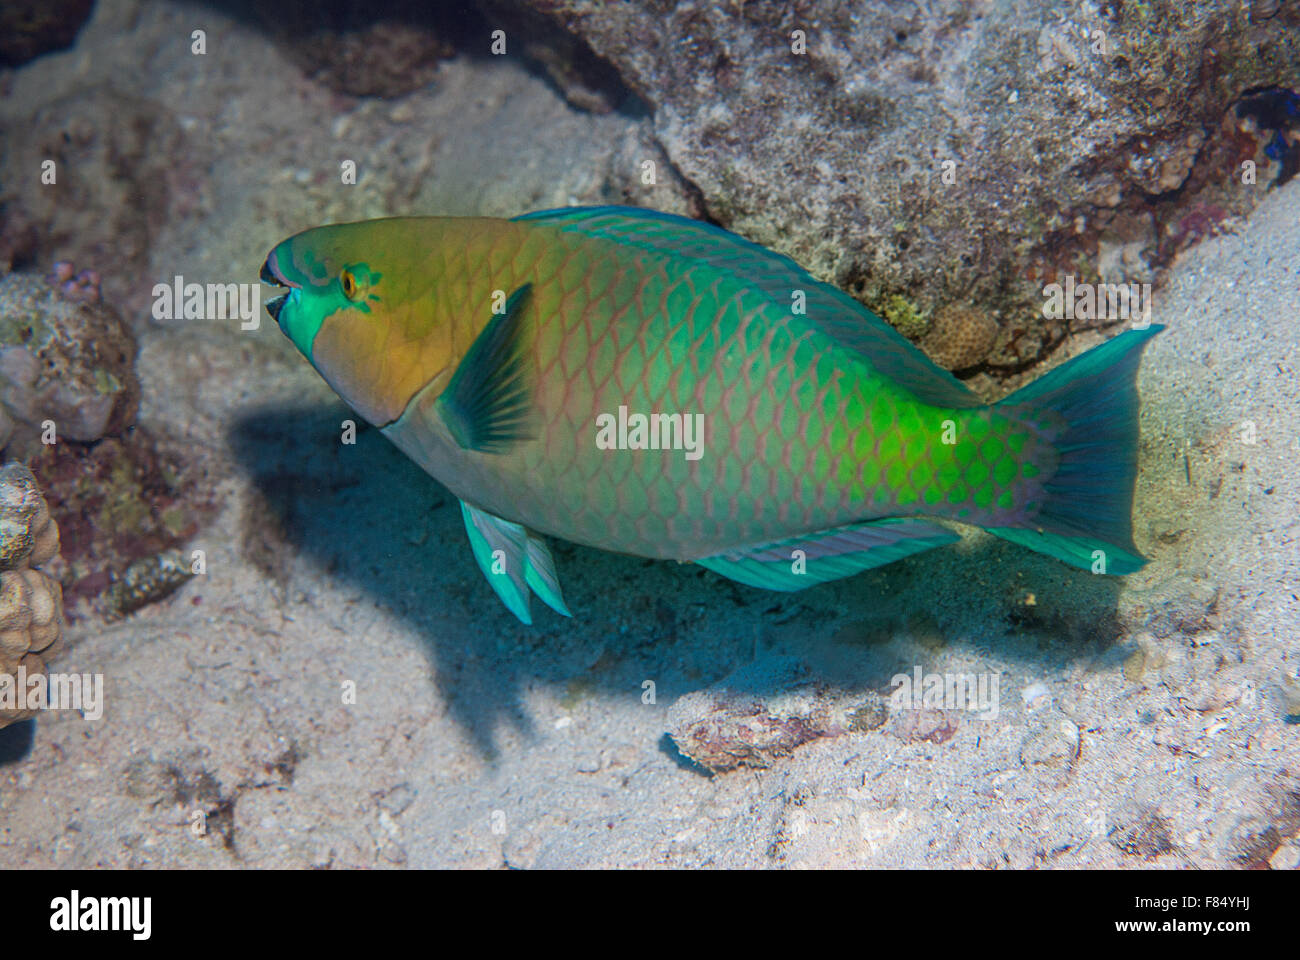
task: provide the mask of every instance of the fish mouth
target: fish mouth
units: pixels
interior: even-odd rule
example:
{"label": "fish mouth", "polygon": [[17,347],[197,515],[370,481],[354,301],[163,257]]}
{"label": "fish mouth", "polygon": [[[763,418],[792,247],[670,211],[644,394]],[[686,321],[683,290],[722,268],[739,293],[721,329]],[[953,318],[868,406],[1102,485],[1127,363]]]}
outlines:
{"label": "fish mouth", "polygon": [[[275,253],[273,250],[262,266],[259,275],[261,281],[281,288],[298,286],[286,280],[279,272]],[[265,307],[272,318],[278,323],[280,314],[289,295],[287,292],[273,297],[266,301]]]}
{"label": "fish mouth", "polygon": [[288,293],[277,295],[266,301],[265,307],[274,321],[279,322],[279,315],[284,305],[288,298]]}

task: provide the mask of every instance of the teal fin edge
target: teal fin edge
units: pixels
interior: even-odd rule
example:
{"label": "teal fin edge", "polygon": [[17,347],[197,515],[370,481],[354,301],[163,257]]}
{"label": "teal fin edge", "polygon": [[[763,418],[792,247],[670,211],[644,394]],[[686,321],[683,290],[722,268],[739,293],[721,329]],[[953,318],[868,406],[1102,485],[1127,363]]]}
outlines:
{"label": "teal fin edge", "polygon": [[504,520],[461,501],[462,516],[475,560],[489,584],[508,609],[525,625],[532,625],[530,594],[535,593],[550,607],[562,616],[573,616],[564,600],[549,548],[540,537],[519,524]]}
{"label": "teal fin edge", "polygon": [[[959,535],[943,527],[921,520],[905,518],[892,518],[842,527],[807,536],[754,547],[739,555],[730,554],[696,559],[696,563],[737,582],[764,589],[791,592],[839,579],[959,540]],[[818,546],[825,547],[832,540],[841,543],[841,552],[818,556]],[[873,541],[866,549],[854,550],[852,545],[854,536]],[[801,551],[805,556],[798,557],[794,551]]]}
{"label": "teal fin edge", "polygon": [[1135,552],[1095,537],[1074,537],[1031,529],[1004,527],[989,527],[987,531],[1001,538],[1049,556],[1075,567],[1111,575],[1123,575],[1139,571],[1147,562],[1146,558]]}

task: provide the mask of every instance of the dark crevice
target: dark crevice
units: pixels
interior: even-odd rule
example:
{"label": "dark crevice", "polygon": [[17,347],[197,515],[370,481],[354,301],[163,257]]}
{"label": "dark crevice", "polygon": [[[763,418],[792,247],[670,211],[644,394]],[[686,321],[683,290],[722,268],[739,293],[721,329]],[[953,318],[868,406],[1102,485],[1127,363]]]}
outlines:
{"label": "dark crevice", "polygon": [[438,62],[458,55],[484,61],[502,59],[492,51],[495,30],[505,31],[505,54],[544,80],[574,108],[595,113],[618,112],[635,117],[648,115],[651,108],[624,83],[616,67],[596,54],[583,39],[565,30],[557,21],[523,5],[490,0],[471,2],[430,2],[423,0],[284,0],[271,4],[250,0],[205,0],[208,6],[271,36],[282,51],[315,81],[345,96],[396,98],[434,82]]}

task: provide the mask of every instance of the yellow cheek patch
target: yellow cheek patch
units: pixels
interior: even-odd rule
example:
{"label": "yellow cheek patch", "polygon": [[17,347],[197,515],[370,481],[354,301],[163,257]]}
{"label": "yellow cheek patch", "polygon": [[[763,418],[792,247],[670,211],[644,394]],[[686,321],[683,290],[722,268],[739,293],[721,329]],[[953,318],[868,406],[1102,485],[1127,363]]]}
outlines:
{"label": "yellow cheek patch", "polygon": [[411,304],[396,306],[372,303],[368,312],[351,309],[337,311],[325,319],[314,341],[312,360],[334,389],[363,417],[380,427],[400,417],[413,395],[450,364],[453,357],[450,324],[429,325],[427,318],[415,316],[416,307]]}

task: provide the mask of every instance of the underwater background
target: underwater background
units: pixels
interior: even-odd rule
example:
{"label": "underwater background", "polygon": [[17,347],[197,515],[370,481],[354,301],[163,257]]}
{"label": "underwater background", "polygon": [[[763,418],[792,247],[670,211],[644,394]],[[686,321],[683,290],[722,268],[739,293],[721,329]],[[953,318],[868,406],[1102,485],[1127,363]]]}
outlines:
{"label": "underwater background", "polygon": [[[468,3],[57,1],[7,4],[0,21],[0,477],[0,667],[101,677],[103,710],[0,711],[0,863],[2,867],[1295,867],[1300,864],[1300,385],[1300,4],[1293,2],[851,2],[496,0]],[[552,542],[572,620],[536,606],[526,627],[499,603],[468,552],[457,499],[345,406],[260,309],[214,317],[159,306],[178,283],[257,285],[266,252],[285,237],[320,224],[396,215],[511,216],[557,206],[629,204],[708,220],[781,253],[860,300],[988,401],[999,398],[1128,327],[1130,320],[1043,309],[1053,283],[1150,285],[1151,321],[1166,325],[1144,354],[1134,540],[1151,563],[1125,578],[1094,575],[966,527],[960,543],[797,593],[764,593],[692,565],[645,560]],[[964,706],[941,694],[953,678],[971,678],[984,699]]]}

